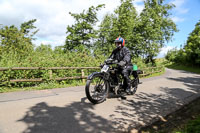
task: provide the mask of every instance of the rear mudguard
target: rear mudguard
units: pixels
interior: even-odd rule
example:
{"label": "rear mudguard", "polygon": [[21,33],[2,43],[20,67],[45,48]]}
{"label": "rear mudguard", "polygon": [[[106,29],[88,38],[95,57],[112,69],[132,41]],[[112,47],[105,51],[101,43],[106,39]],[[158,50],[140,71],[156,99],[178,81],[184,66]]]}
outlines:
{"label": "rear mudguard", "polygon": [[135,70],[137,71],[132,71],[132,73],[134,77],[134,78],[138,80],[138,83],[140,83],[139,78],[138,74],[139,76],[139,74],[143,74],[143,71],[139,70]]}
{"label": "rear mudguard", "polygon": [[142,74],[143,74],[143,71],[141,70],[133,70],[133,73]]}
{"label": "rear mudguard", "polygon": [[137,74],[143,74],[143,71],[141,70],[136,70]]}

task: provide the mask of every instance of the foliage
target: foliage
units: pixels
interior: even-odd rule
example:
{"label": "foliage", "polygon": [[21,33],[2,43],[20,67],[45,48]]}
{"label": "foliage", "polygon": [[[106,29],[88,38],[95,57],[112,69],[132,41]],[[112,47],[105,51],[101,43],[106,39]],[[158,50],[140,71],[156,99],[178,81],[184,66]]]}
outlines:
{"label": "foliage", "polygon": [[186,61],[187,61],[193,65],[200,66],[200,20],[195,26],[195,28],[190,34],[188,38],[187,43],[184,48],[185,52],[187,56],[186,57]]}
{"label": "foliage", "polygon": [[66,38],[65,46],[65,50],[75,50],[80,48],[78,47],[82,47],[85,46],[89,48],[91,47],[91,39],[97,38],[96,37],[96,32],[93,27],[96,23],[98,21],[97,16],[97,11],[101,9],[104,5],[98,5],[97,7],[91,6],[85,13],[85,10],[83,10],[83,12],[79,14],[73,13],[70,12],[69,14],[73,17],[75,18],[75,24],[67,27],[67,34],[68,34]]}
{"label": "foliage", "polygon": [[153,64],[153,57],[157,56],[157,55],[162,47],[163,47],[165,42],[168,41],[170,41],[172,36],[173,36],[173,33],[177,31],[175,23],[170,19],[170,15],[169,10],[173,9],[173,5],[167,4],[162,4],[165,2],[162,0],[148,0],[146,1],[145,2],[145,7],[140,16],[140,21],[136,31],[136,34],[139,30],[140,39],[141,38],[139,43],[142,44],[142,52],[146,57],[146,61],[147,63],[152,62]]}
{"label": "foliage", "polygon": [[11,26],[5,26],[0,28],[0,55],[2,58],[2,55],[6,55],[13,56],[10,58],[24,58],[24,56],[27,56],[33,49],[33,45],[31,41],[34,39],[33,37],[36,33],[39,30],[36,30],[32,32],[30,31],[36,28],[33,24],[36,20],[37,19],[35,19],[27,22],[25,22],[21,24],[21,28],[19,29],[13,25]]}
{"label": "foliage", "polygon": [[168,51],[165,57],[167,60],[171,62],[175,62],[176,61],[176,57],[178,53],[178,51],[175,47],[174,49]]}
{"label": "foliage", "polygon": [[114,36],[113,38],[114,34],[113,36],[114,33],[112,29],[113,25],[113,21],[115,16],[112,14],[106,14],[103,19],[99,27],[100,28],[98,32],[98,38],[96,42],[95,43],[94,51],[95,55],[103,54],[105,56],[109,56],[110,52],[111,53],[115,46],[113,44]]}
{"label": "foliage", "polygon": [[182,70],[191,72],[200,74],[200,68],[198,67],[194,67],[193,65],[193,67],[185,65],[172,63],[173,64],[169,64],[165,66],[172,69],[181,70]]}
{"label": "foliage", "polygon": [[117,8],[113,14],[106,14],[104,17],[104,18],[99,27],[100,27],[99,32],[99,38],[97,42],[96,41],[97,46],[96,47],[105,55],[111,54],[110,53],[114,46],[113,45],[114,40],[119,36],[123,37],[126,41],[126,46],[132,50],[133,50],[134,46],[132,46],[137,44],[132,43],[131,38],[134,38],[132,32],[135,26],[137,15],[136,10],[132,3],[132,0],[121,0],[121,5],[118,7]]}
{"label": "foliage", "polygon": [[[22,23],[19,29],[15,25],[9,26],[0,27],[0,67],[62,67],[71,66],[75,67],[94,66],[99,66],[111,52],[115,47],[113,42],[116,37],[121,36],[126,39],[126,46],[131,50],[134,64],[137,64],[139,68],[143,68],[147,66],[153,66],[148,62],[153,62],[152,59],[159,51],[159,50],[163,45],[165,41],[169,41],[176,30],[176,25],[169,18],[169,10],[174,6],[166,4],[163,4],[163,0],[145,0],[145,7],[141,14],[138,15],[133,4],[133,0],[121,0],[121,4],[115,9],[114,13],[106,14],[97,31],[94,27],[98,20],[97,17],[97,12],[105,5],[100,5],[96,7],[92,6],[89,9],[78,14],[74,13],[69,13],[75,20],[75,24],[67,27],[67,33],[65,45],[52,49],[50,45],[45,45],[41,44],[40,46],[35,48],[32,42],[33,39],[38,30],[34,25],[35,19]],[[50,82],[49,70],[23,70],[13,71],[7,70],[9,71],[0,71],[0,86],[28,86],[37,85],[40,83],[10,83],[9,80],[12,79],[35,78],[40,78],[45,79],[45,83]],[[53,78],[71,76],[80,76],[80,70],[53,70]],[[147,58],[146,64],[144,63],[143,58]],[[62,81],[69,84],[71,81]],[[90,73],[89,71],[86,75]]]}
{"label": "foliage", "polygon": [[190,34],[187,40],[187,42],[185,46],[179,50],[174,49],[170,51],[167,52],[166,58],[168,61],[180,64],[188,65],[193,66],[200,66],[200,20],[195,26],[195,28]]}
{"label": "foliage", "polygon": [[160,51],[166,41],[170,41],[175,31],[177,31],[175,23],[170,19],[170,15],[169,11],[175,6],[168,4],[164,4],[164,0],[147,0],[144,2],[145,6],[141,14],[137,14],[132,0],[121,0],[121,4],[117,8],[113,14],[107,14],[104,18],[100,25],[99,34],[99,38],[97,42],[97,47],[98,47],[96,51],[102,51],[100,52],[106,55],[110,53],[110,49],[112,49],[114,39],[120,35],[121,37],[125,38],[126,42],[126,46],[132,51],[132,56],[137,57],[141,56],[145,58],[147,64],[150,62],[154,63],[153,59]]}
{"label": "foliage", "polygon": [[[0,66],[3,67],[56,67],[78,67],[99,66],[101,62],[102,63],[105,58],[104,57],[99,55],[97,59],[90,55],[90,53],[86,51],[88,50],[83,50],[86,52],[64,52],[64,50],[57,48],[53,51],[50,45],[42,45],[38,47],[31,53],[31,54],[22,59],[14,58],[10,58],[10,56],[8,55],[3,55],[0,61]],[[0,71],[0,86],[30,86],[39,84],[37,82],[33,83],[10,83],[9,80],[12,79],[28,79],[41,78],[45,80],[45,82],[49,82],[50,77],[49,72],[49,70],[17,70],[13,71],[10,70],[6,71]],[[53,78],[63,77],[80,76],[81,72],[80,70],[53,70]],[[92,71],[88,71],[84,74],[89,75]],[[67,84],[71,81],[66,81]]]}
{"label": "foliage", "polygon": [[[106,58],[102,55],[95,56],[95,57],[91,55],[89,51],[87,53],[87,50],[82,50],[85,52],[69,52],[71,51],[64,52],[63,48],[62,47],[58,47],[53,50],[50,46],[51,45],[42,45],[37,47],[36,47],[32,53],[25,58],[21,59],[16,58],[12,58],[11,59],[9,55],[4,55],[0,61],[0,66],[3,67],[58,67],[78,67],[99,66],[105,59]],[[0,87],[24,87],[35,86],[35,85],[42,89],[46,87],[48,88],[52,88],[51,86],[57,87],[54,85],[58,84],[58,82],[53,82],[48,79],[50,79],[49,70],[9,70],[7,71],[0,71]],[[76,76],[81,76],[81,70],[54,70],[52,71],[53,75],[52,74],[53,78],[69,77]],[[11,79],[25,79],[23,78],[28,79],[41,78],[45,80],[42,84],[38,82],[24,82],[12,83],[8,81]],[[138,65],[138,68],[141,69],[147,67],[149,67],[143,62],[142,58],[133,58],[133,63]],[[77,84],[75,83],[80,81],[79,80],[75,81],[71,80],[65,80],[60,82],[60,84],[67,84],[65,85],[73,84]],[[96,70],[89,70],[85,71],[85,75],[87,75],[91,74],[91,73]],[[47,87],[49,83],[50,83],[49,87]]]}

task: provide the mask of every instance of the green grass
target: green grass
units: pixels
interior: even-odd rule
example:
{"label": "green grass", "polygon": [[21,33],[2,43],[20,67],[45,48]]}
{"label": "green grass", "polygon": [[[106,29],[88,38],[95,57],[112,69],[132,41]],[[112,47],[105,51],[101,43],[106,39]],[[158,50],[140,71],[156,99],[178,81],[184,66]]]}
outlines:
{"label": "green grass", "polygon": [[77,86],[85,85],[86,84],[80,81],[76,81],[74,80],[70,82],[70,84],[61,83],[53,82],[46,83],[42,83],[38,85],[29,87],[6,87],[0,88],[0,93],[12,92],[21,91],[36,90],[42,90],[49,89],[60,88],[64,88],[68,87]]}
{"label": "green grass", "polygon": [[185,125],[183,129],[179,131],[180,130],[175,130],[174,132],[178,133],[176,132],[181,133],[200,133],[200,114],[196,119],[192,120],[189,120],[187,124]]}
{"label": "green grass", "polygon": [[165,69],[164,69],[160,72],[154,73],[147,76],[141,77],[142,78],[147,78],[159,76],[165,73]]}
{"label": "green grass", "polygon": [[200,68],[199,67],[189,66],[177,64],[169,64],[165,66],[168,68],[179,70],[183,70],[191,72],[200,74]]}

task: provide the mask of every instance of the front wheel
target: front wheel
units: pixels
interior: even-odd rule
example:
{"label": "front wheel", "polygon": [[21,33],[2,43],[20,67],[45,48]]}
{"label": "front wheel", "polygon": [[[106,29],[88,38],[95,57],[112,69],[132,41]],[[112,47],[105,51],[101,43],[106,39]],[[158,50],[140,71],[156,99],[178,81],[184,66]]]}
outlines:
{"label": "front wheel", "polygon": [[88,99],[88,100],[94,104],[97,104],[102,102],[106,100],[104,99],[106,99],[108,95],[108,91],[109,89],[107,81],[105,80],[103,75],[99,73],[94,75],[93,76],[93,77],[87,80],[86,86],[85,88],[85,92]]}

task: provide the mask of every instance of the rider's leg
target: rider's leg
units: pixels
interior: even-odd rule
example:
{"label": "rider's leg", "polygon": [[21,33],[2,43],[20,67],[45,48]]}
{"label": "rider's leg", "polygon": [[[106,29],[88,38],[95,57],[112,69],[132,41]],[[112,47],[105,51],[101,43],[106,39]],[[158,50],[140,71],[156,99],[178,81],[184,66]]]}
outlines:
{"label": "rider's leg", "polygon": [[131,93],[131,81],[129,77],[130,72],[132,68],[133,67],[126,67],[126,68],[122,70],[122,74],[124,78],[124,81],[126,84],[127,85],[126,90],[127,93]]}

